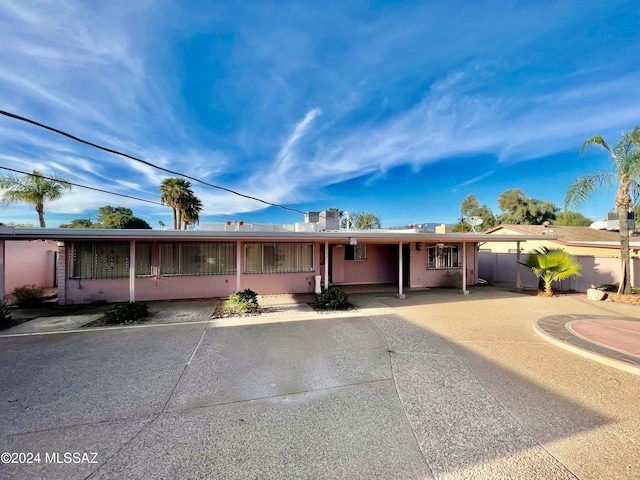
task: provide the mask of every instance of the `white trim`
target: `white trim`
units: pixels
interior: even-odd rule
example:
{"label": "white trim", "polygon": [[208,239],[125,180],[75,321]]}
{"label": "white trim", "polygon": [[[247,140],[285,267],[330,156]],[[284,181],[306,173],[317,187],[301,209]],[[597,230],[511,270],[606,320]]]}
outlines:
{"label": "white trim", "polygon": [[398,298],[402,299],[406,298],[406,297],[403,292],[403,243],[399,241],[399,270],[398,293]]}
{"label": "white trim", "polygon": [[324,285],[325,289],[329,289],[329,242],[325,242],[324,247],[325,254],[324,255]]}
{"label": "white trim", "polygon": [[462,257],[462,293],[466,295],[470,293],[469,292],[466,287],[467,285],[466,273],[467,267],[467,257],[466,242],[462,241],[462,248],[463,252]]}

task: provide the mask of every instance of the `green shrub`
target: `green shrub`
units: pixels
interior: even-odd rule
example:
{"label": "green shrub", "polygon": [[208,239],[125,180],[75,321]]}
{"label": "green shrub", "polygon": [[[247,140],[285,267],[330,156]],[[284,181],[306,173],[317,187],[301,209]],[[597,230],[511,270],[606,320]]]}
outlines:
{"label": "green shrub", "polygon": [[324,310],[346,310],[350,305],[348,301],[349,295],[342,289],[335,287],[329,287],[328,289],[324,289],[321,293],[316,295],[315,306],[316,308]]}
{"label": "green shrub", "polygon": [[12,325],[11,320],[11,314],[10,314],[8,306],[4,302],[0,302],[0,329],[9,327]]}
{"label": "green shrub", "polygon": [[259,305],[257,295],[257,293],[249,289],[246,289],[242,291],[233,293],[225,303],[224,306],[224,314],[233,315],[249,313],[259,313]]}
{"label": "green shrub", "polygon": [[148,305],[145,303],[137,303],[123,303],[114,305],[112,309],[106,312],[104,316],[105,321],[109,324],[115,324],[130,323],[134,321],[148,316]]}
{"label": "green shrub", "polygon": [[17,303],[19,306],[28,308],[32,307],[36,307],[41,306],[44,300],[43,297],[43,287],[37,287],[34,285],[29,286],[25,284],[24,286],[15,288],[12,293],[16,298]]}

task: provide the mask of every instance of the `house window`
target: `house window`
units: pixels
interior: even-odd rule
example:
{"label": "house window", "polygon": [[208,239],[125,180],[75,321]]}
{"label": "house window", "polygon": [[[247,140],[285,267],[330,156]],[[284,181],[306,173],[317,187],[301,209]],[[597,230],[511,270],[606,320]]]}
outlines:
{"label": "house window", "polygon": [[[126,242],[77,242],[72,245],[70,260],[71,278],[93,279],[112,278],[125,278],[129,276],[130,254],[130,244]],[[151,243],[141,242],[136,244],[136,265],[135,270],[136,276],[151,275]]]}
{"label": "house window", "polygon": [[135,272],[137,277],[146,276],[150,276],[152,267],[151,259],[152,255],[152,246],[151,242],[136,242],[135,249]]}
{"label": "house window", "polygon": [[182,242],[178,243],[160,243],[160,274],[165,276],[176,275],[205,275],[232,274],[236,273],[236,243],[230,242]]}
{"label": "house window", "polygon": [[250,243],[245,245],[245,273],[249,274],[270,273],[279,273],[314,272],[313,252],[314,254],[313,244],[307,243]]}
{"label": "house window", "polygon": [[427,268],[436,270],[455,269],[460,268],[459,261],[459,244],[451,245],[438,244],[428,246],[428,259]]}
{"label": "house window", "polygon": [[366,261],[366,244],[358,244],[356,245],[345,245],[345,255],[344,259],[348,261]]}

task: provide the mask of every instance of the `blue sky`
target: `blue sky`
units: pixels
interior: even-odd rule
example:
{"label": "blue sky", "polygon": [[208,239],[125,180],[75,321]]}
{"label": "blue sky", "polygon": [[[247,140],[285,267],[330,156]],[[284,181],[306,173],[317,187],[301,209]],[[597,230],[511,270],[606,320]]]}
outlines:
{"label": "blue sky", "polygon": [[[369,211],[380,215],[384,227],[419,222],[456,222],[462,200],[471,193],[498,214],[497,199],[504,190],[520,187],[527,195],[562,204],[566,188],[578,175],[610,167],[604,150],[578,156],[582,141],[599,133],[611,144],[640,122],[640,4],[637,0],[471,1],[466,0],[380,1],[127,1],[3,0],[0,4],[0,109],[48,124],[88,140],[219,185],[304,211],[335,207],[350,211]],[[68,181],[159,201],[158,185],[167,175],[144,165],[85,146],[30,125],[2,116],[0,120],[0,166],[63,175]],[[127,206],[156,228],[159,219],[170,225],[170,209],[75,188],[71,193],[45,207],[48,227],[96,214],[99,205]],[[193,183],[194,192],[204,201],[203,222],[218,222],[228,218],[260,223],[300,222],[302,216]],[[613,206],[613,192],[602,192],[579,210],[594,220],[601,220]],[[32,206],[0,207],[0,221],[39,224]]]}

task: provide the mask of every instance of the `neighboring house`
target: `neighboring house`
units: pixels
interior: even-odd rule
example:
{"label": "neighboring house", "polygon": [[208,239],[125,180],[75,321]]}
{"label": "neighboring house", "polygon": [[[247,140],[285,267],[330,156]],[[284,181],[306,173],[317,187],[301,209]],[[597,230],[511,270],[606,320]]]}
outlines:
{"label": "neighboring house", "polygon": [[[60,304],[97,302],[142,301],[221,297],[248,288],[260,294],[303,293],[315,292],[319,286],[386,283],[396,285],[399,296],[403,296],[405,288],[456,286],[467,294],[467,286],[478,282],[477,244],[485,238],[485,234],[427,234],[412,230],[383,230],[367,231],[327,230],[322,221],[311,221],[291,226],[261,227],[254,225],[223,225],[215,228],[190,231],[156,230],[24,229],[0,228],[0,245],[6,248],[7,240],[54,240],[58,246],[58,300]],[[540,236],[502,235],[498,241],[508,242],[534,240]],[[0,276],[3,281],[7,263],[0,264]]]}
{"label": "neighboring house", "polygon": [[[525,246],[515,247],[493,239],[479,244],[479,269],[481,278],[496,281],[516,281],[516,272],[513,268],[513,262],[519,254],[523,257],[520,261],[524,261],[528,252],[542,247],[553,248],[560,248],[575,256],[583,266],[582,277],[573,277],[563,282],[562,287],[579,291],[585,291],[592,286],[619,282],[620,274],[620,235],[618,231],[598,230],[589,227],[542,225],[506,225],[502,224],[484,232],[497,239],[503,235],[542,235],[541,239],[528,241]],[[632,233],[630,237],[631,273],[631,281],[634,286],[640,281],[640,237]],[[521,267],[522,285],[529,286],[536,286],[538,281],[526,267]]]}

